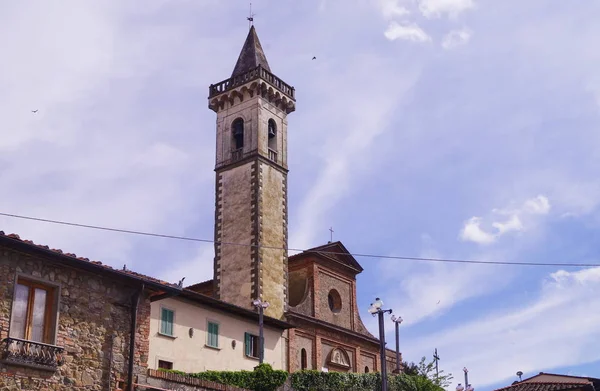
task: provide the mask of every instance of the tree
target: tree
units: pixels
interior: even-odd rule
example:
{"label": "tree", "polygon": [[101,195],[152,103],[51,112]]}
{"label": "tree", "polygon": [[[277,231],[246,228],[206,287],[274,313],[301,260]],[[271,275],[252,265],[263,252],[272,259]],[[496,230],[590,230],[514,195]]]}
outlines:
{"label": "tree", "polygon": [[401,374],[400,376],[396,376],[391,378],[390,383],[390,391],[443,391],[443,388],[436,384],[431,380],[423,376],[419,375],[413,375]]}
{"label": "tree", "polygon": [[422,377],[428,379],[438,386],[444,388],[444,389],[450,385],[453,378],[452,373],[445,374],[443,370],[439,370],[438,374],[436,377],[435,368],[435,362],[433,361],[426,363],[426,357],[422,357],[418,365],[413,362],[408,363],[406,362],[403,363],[404,369],[404,373],[408,375],[413,375]]}
{"label": "tree", "polygon": [[419,366],[413,362],[407,362],[405,361],[401,363],[404,369],[403,372],[408,375],[415,376],[419,375]]}

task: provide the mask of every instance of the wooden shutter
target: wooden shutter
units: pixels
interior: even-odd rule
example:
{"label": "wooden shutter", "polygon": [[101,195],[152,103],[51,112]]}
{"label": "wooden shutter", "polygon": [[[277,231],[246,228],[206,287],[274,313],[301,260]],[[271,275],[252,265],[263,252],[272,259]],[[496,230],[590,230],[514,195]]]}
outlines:
{"label": "wooden shutter", "polygon": [[252,335],[248,334],[250,333],[245,333],[245,355],[248,356],[252,356]]}
{"label": "wooden shutter", "polygon": [[161,328],[160,332],[163,334],[171,336],[173,335],[173,328],[174,312],[165,308],[162,308],[161,315]]}
{"label": "wooden shutter", "polygon": [[208,325],[208,345],[214,347],[218,347],[218,341],[219,325],[216,323],[209,322]]}

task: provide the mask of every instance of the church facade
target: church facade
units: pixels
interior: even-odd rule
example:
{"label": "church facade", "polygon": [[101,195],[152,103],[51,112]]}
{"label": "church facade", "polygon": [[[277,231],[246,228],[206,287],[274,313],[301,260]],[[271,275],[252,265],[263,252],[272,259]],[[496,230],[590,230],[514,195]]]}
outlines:
{"label": "church facade", "polygon": [[[203,293],[238,306],[253,309],[252,300],[259,299],[269,303],[266,314],[277,319],[285,319],[296,327],[288,332],[288,370],[293,371],[307,369],[361,372],[379,371],[381,364],[379,357],[379,340],[369,333],[360,319],[356,301],[356,277],[363,269],[340,242],[330,243],[288,258],[287,147],[287,115],[295,111],[295,89],[272,72],[253,25],[252,25],[230,78],[209,87],[209,108],[217,114],[216,129],[216,178],[214,279],[195,287]],[[395,355],[388,351],[390,371],[394,368]]]}

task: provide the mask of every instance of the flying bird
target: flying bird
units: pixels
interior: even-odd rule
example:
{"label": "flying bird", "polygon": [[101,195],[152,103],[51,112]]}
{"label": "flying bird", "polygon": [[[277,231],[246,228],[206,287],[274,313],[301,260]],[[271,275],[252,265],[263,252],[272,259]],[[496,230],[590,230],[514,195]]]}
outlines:
{"label": "flying bird", "polygon": [[312,60],[316,60],[316,58],[317,57],[313,56]]}
{"label": "flying bird", "polygon": [[32,113],[37,113],[38,111],[38,109],[34,110],[32,110]]}
{"label": "flying bird", "polygon": [[441,301],[442,300],[439,300],[436,305],[439,305]]}

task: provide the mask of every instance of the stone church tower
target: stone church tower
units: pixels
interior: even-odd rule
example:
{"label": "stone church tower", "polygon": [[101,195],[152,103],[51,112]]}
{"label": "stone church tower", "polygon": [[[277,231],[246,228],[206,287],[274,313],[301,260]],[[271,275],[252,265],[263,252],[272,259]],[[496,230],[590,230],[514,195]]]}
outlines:
{"label": "stone church tower", "polygon": [[250,30],[230,78],[209,87],[209,108],[217,113],[216,130],[216,179],[214,293],[216,298],[247,308],[253,308],[251,301],[258,298],[271,304],[264,314],[281,319],[286,311],[288,293],[287,270],[288,217],[287,194],[287,115],[295,110],[295,90],[272,73],[253,25]]}

